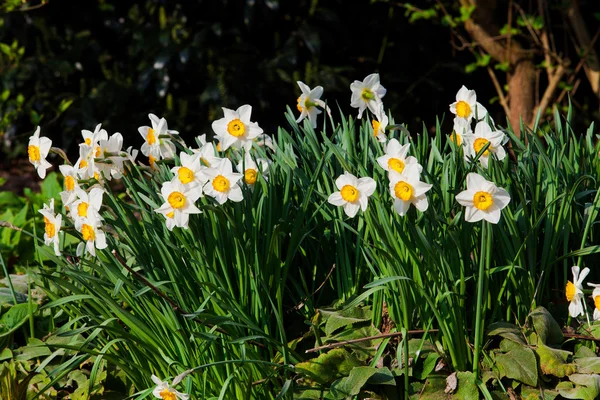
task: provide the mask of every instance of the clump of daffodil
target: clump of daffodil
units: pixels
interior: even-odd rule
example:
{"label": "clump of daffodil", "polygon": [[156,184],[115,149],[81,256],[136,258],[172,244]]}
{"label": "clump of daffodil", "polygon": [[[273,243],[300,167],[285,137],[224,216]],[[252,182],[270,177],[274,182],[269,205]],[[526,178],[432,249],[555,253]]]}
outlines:
{"label": "clump of daffodil", "polygon": [[484,119],[488,111],[481,104],[477,102],[476,92],[473,90],[469,90],[463,85],[456,95],[456,101],[450,105],[450,111],[458,117],[462,118],[470,122],[474,118],[478,121]]}
{"label": "clump of daffodil", "polygon": [[250,122],[252,108],[250,105],[243,105],[234,111],[223,107],[224,117],[212,123],[212,128],[218,140],[221,147],[220,151],[226,151],[229,147],[240,148],[247,150],[251,148],[253,140],[263,133],[263,131],[256,122]]}
{"label": "clump of daffodil", "polygon": [[394,209],[400,216],[404,216],[407,212],[411,204],[415,206],[419,211],[424,212],[428,207],[428,200],[425,193],[431,189],[433,185],[420,181],[420,172],[422,168],[419,164],[409,164],[404,167],[401,173],[394,169],[389,169],[389,189],[394,201]]}
{"label": "clump of daffodil", "polygon": [[29,138],[28,149],[28,157],[30,162],[32,163],[41,179],[44,179],[46,175],[46,170],[52,166],[46,159],[52,145],[52,141],[46,137],[40,137],[40,128],[38,125],[33,135]]}
{"label": "clump of daffodil", "polygon": [[573,281],[568,281],[566,285],[565,292],[566,299],[569,301],[569,315],[574,318],[580,315],[584,314],[584,307],[582,302],[583,296],[583,289],[582,285],[584,280],[590,272],[589,268],[585,268],[580,271],[580,266],[572,266]]}
{"label": "clump of daffodil", "polygon": [[316,107],[318,106],[326,109],[325,103],[320,98],[323,93],[323,88],[320,86],[315,87],[314,89],[310,89],[307,85],[300,81],[296,81],[302,93],[297,100],[297,109],[301,113],[296,121],[297,123],[301,122],[304,118],[308,118],[312,125],[313,129],[316,129],[317,125],[317,116],[323,112]]}
{"label": "clump of daffodil", "polygon": [[[152,381],[156,384],[156,386],[152,393],[155,398],[166,400],[174,400],[178,399],[183,400],[189,400],[189,395],[180,392],[171,387],[167,381],[162,381],[154,375],[151,376]],[[176,378],[173,382],[173,386],[176,386],[179,382]]]}
{"label": "clump of daffodil", "polygon": [[368,108],[373,114],[377,114],[382,100],[386,93],[386,89],[380,84],[379,74],[375,73],[367,76],[364,81],[355,81],[349,86],[352,92],[351,101],[351,106],[359,109],[358,118],[360,119],[365,109]]}
{"label": "clump of daffodil", "polygon": [[223,204],[228,200],[239,202],[243,200],[243,194],[241,188],[237,183],[245,176],[240,173],[234,173],[232,164],[230,160],[226,158],[214,167],[203,170],[204,174],[208,177],[208,181],[204,187],[205,194],[214,198],[219,204]]}
{"label": "clump of daffodil", "polygon": [[44,222],[45,226],[44,231],[44,243],[48,246],[53,245],[54,251],[56,256],[60,256],[59,245],[59,238],[58,234],[61,229],[62,215],[54,213],[54,199],[50,199],[49,205],[47,207],[44,203],[43,209],[38,210],[44,217]]}
{"label": "clump of daffodil", "polygon": [[503,131],[493,131],[485,121],[481,121],[476,124],[474,135],[464,136],[466,149],[465,154],[465,159],[473,158],[489,144],[489,147],[480,155],[479,160],[484,168],[487,168],[489,164],[489,158],[491,154],[494,154],[498,160],[502,160],[506,157],[506,153],[502,145],[506,137]]}
{"label": "clump of daffodil", "polygon": [[330,195],[328,199],[329,203],[336,206],[342,206],[345,213],[348,217],[354,217],[361,208],[363,212],[367,210],[368,202],[368,197],[372,195],[376,188],[376,183],[372,178],[368,177],[359,178],[345,171],[344,174],[338,177],[335,182],[336,186],[339,190]]}
{"label": "clump of daffodil", "polygon": [[510,201],[510,196],[506,190],[498,187],[492,182],[488,181],[480,175],[476,173],[469,173],[466,178],[467,184],[467,189],[459,193],[456,198],[459,204],[466,207],[465,214],[465,221],[470,222],[476,222],[483,219],[494,224],[498,223],[501,215],[501,210],[507,206]]}

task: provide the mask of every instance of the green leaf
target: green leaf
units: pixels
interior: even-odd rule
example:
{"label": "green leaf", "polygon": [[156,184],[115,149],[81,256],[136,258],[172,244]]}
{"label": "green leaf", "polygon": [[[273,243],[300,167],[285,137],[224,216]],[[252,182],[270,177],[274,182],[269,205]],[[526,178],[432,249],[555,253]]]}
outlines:
{"label": "green leaf", "polygon": [[560,327],[548,311],[543,307],[539,307],[529,314],[529,315],[539,339],[543,343],[547,345],[560,344],[564,339],[564,337]]}
{"label": "green leaf", "polygon": [[366,322],[371,320],[371,311],[368,309],[357,307],[351,309],[332,312],[325,310],[320,310],[323,320],[326,320],[325,330],[325,334],[329,336],[338,329],[357,323]]}
{"label": "green leaf", "polygon": [[[4,313],[0,319],[0,338],[9,335],[17,329],[27,321],[29,317],[29,304],[18,304],[13,306],[5,313]],[[34,303],[32,306],[32,310],[34,313],[37,309],[37,304]]]}
{"label": "green leaf", "polygon": [[575,388],[571,389],[563,389],[559,390],[559,394],[563,397],[569,399],[573,399],[592,400],[597,399],[600,394],[600,375],[592,374],[593,375],[581,374],[574,374],[568,377],[570,381],[576,384]]}
{"label": "green leaf", "polygon": [[313,381],[323,384],[332,382],[341,377],[347,376],[354,367],[360,366],[358,359],[346,350],[337,348],[323,354],[318,357],[296,365],[296,371]]}
{"label": "green leaf", "polygon": [[422,380],[427,378],[431,372],[433,372],[437,363],[437,361],[440,357],[438,353],[432,352],[426,355],[428,356],[423,360],[422,367],[418,369],[416,368],[413,369],[413,374],[416,379]]}
{"label": "green leaf", "polygon": [[378,380],[378,382],[386,382],[389,384],[395,385],[394,377],[391,372],[386,368],[380,369],[372,367],[355,367],[350,373],[348,377],[342,378],[334,382],[331,386],[331,391],[327,398],[338,399],[343,399],[349,396],[353,396],[358,395],[362,387],[373,377],[377,374],[382,376]]}
{"label": "green leaf", "polygon": [[58,180],[58,176],[56,172],[50,172],[42,182],[40,186],[41,188],[41,192],[44,197],[48,199],[53,198],[55,199],[59,197],[59,193],[63,190],[62,189],[61,185]]}
{"label": "green leaf", "polygon": [[517,325],[512,324],[505,322],[498,322],[489,325],[487,333],[488,336],[500,336],[504,338],[512,341],[519,344],[523,345],[527,344],[520,329]]}
{"label": "green leaf", "polygon": [[534,352],[530,349],[526,347],[520,347],[522,348],[512,350],[504,354],[496,354],[496,364],[498,367],[502,376],[517,380],[531,386],[537,386],[538,370],[536,358]]}
{"label": "green leaf", "polygon": [[560,378],[574,374],[577,368],[575,364],[566,362],[568,357],[571,353],[570,352],[554,349],[546,346],[542,343],[538,343],[536,351],[539,357],[542,373],[546,375],[553,375]]}
{"label": "green leaf", "polygon": [[475,400],[479,399],[479,392],[476,381],[476,376],[471,372],[467,371],[465,372],[457,372],[458,384],[457,392],[455,394],[455,398],[465,400]]}
{"label": "green leaf", "polygon": [[600,374],[600,357],[584,357],[580,358],[575,358],[574,360],[577,367],[577,372],[584,374]]}

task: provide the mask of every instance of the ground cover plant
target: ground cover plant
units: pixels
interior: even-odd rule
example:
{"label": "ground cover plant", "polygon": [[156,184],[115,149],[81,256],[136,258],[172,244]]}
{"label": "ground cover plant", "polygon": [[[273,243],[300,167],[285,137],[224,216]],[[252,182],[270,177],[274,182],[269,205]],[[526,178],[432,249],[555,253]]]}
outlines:
{"label": "ground cover plant", "polygon": [[[538,136],[539,120],[516,136],[510,126],[504,130],[491,119],[473,91],[462,86],[449,108],[454,120],[453,132],[410,132],[387,113],[382,102],[386,92],[375,73],[351,85],[351,105],[359,110],[356,118],[335,109],[320,86],[312,89],[300,82],[296,110],[286,109],[288,125],[268,134],[253,120],[251,105],[223,110],[223,117],[212,122],[213,140],[201,134],[194,144],[186,144],[164,118],[149,114],[150,125],[138,128],[144,143],[140,149],[123,150],[125,134],[109,134],[100,126],[82,132],[79,159],[72,162],[37,129],[29,141],[28,156],[42,179],[46,176],[49,152],[60,153],[64,188],[39,211],[44,230],[33,234],[37,260],[36,284],[43,288],[48,300],[19,312],[13,287],[14,305],[2,316],[8,337],[18,331],[26,319],[49,318],[49,326],[43,337],[30,328],[27,344],[53,353],[36,353],[37,368],[27,367],[21,380],[41,376],[29,396],[59,396],[57,389],[66,385],[81,396],[103,396],[108,370],[117,378],[122,395],[137,398],[387,398],[555,398],[595,398],[600,392],[600,378],[595,343],[600,294],[582,283],[597,263],[600,160],[600,145],[593,125],[583,134],[570,130],[571,115],[555,115],[555,129]],[[6,376],[19,383],[14,366],[27,347],[7,341]],[[575,327],[579,332],[563,332],[551,314]],[[593,272],[587,281],[600,282]]]}

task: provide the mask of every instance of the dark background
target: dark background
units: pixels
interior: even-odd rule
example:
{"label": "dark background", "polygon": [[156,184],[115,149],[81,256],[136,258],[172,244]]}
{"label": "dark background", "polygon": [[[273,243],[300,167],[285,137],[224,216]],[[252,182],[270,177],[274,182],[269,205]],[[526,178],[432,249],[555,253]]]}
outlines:
{"label": "dark background", "polygon": [[[406,5],[395,2],[345,1],[341,0],[313,1],[169,1],[149,0],[137,2],[111,0],[101,1],[62,0],[31,7],[25,11],[4,9],[0,30],[0,42],[5,43],[1,55],[1,81],[2,87],[0,135],[2,144],[0,169],[14,166],[15,159],[23,157],[28,138],[39,123],[43,133],[75,157],[81,129],[92,130],[98,122],[111,134],[119,130],[125,137],[125,146],[139,147],[142,141],[136,127],[150,124],[147,115],[150,111],[169,120],[169,128],[178,130],[190,145],[194,135],[211,132],[210,122],[223,116],[220,107],[236,108],[244,104],[253,105],[253,118],[268,134],[275,135],[278,126],[286,126],[284,115],[287,105],[295,112],[296,99],[300,92],[295,82],[300,79],[312,87],[320,84],[325,90],[323,97],[337,114],[337,106],[345,113],[356,114],[350,106],[350,83],[374,72],[380,72],[382,84],[389,90],[383,101],[398,123],[405,123],[411,132],[434,129],[437,117],[445,116],[444,130],[451,131],[452,125],[448,107],[462,84],[477,91],[479,101],[485,105],[499,125],[506,126],[506,119],[487,71],[483,67],[466,74],[465,67],[474,62],[473,53],[452,47],[452,31],[437,18],[409,21]],[[597,106],[586,81],[577,90],[578,121],[583,127],[597,116]],[[569,33],[562,20],[560,1],[551,1],[553,29],[563,52],[574,52],[568,41]],[[592,36],[598,25],[598,5],[591,1],[581,1],[580,5],[589,22]],[[424,10],[437,2],[420,0],[413,3]],[[535,11],[535,6],[524,0],[522,7]],[[507,10],[506,2],[499,1],[499,10]],[[498,13],[498,23],[505,17],[505,13]],[[449,11],[459,14],[450,4]]]}

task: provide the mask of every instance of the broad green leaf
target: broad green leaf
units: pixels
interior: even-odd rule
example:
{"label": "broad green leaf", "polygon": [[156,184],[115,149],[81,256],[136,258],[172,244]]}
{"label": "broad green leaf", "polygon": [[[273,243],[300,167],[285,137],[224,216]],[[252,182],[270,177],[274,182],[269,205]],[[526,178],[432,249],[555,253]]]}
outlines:
{"label": "broad green leaf", "polygon": [[424,360],[423,360],[421,368],[413,367],[413,374],[415,378],[421,380],[427,378],[430,373],[434,370],[437,363],[437,361],[440,357],[438,353],[432,352],[428,353]]}
{"label": "broad green leaf", "polygon": [[544,307],[539,307],[529,314],[535,330],[539,338],[544,344],[549,345],[560,344],[564,339],[560,326],[558,324],[550,314]]}
{"label": "broad green leaf", "polygon": [[323,319],[326,320],[325,332],[328,337],[337,330],[343,327],[357,323],[366,322],[371,320],[371,313],[370,309],[360,308],[362,307],[355,307],[357,308],[333,312],[325,310],[320,310]]}
{"label": "broad green leaf", "polygon": [[540,389],[523,385],[521,387],[521,398],[524,400],[553,400],[560,394],[555,390],[551,390],[547,388],[544,388],[542,396]]}
{"label": "broad green leaf", "polygon": [[515,349],[508,352],[508,353],[496,355],[496,363],[502,376],[517,380],[531,386],[537,386],[538,370],[536,358],[534,352],[530,349],[526,347],[522,347],[519,349]]}
{"label": "broad green leaf", "polygon": [[600,357],[583,357],[579,358],[575,358],[574,361],[577,366],[577,372],[583,374],[600,374]]}
{"label": "broad green leaf", "polygon": [[525,345],[526,343],[519,327],[516,325],[505,322],[498,322],[489,325],[487,333],[488,336],[500,336],[520,344]]}
{"label": "broad green leaf", "polygon": [[457,391],[453,397],[457,399],[468,400],[475,400],[479,399],[479,392],[476,381],[476,377],[473,373],[468,371],[462,372],[457,372],[458,384]]}
{"label": "broad green leaf", "polygon": [[597,399],[600,394],[600,375],[592,374],[593,375],[583,374],[574,374],[568,377],[570,381],[577,385],[571,389],[563,389],[559,390],[559,394],[563,397],[569,399],[573,399],[592,400]]}
{"label": "broad green leaf", "polygon": [[[342,342],[380,335],[382,333],[371,325],[358,328],[351,328],[344,330],[334,336],[323,339],[328,343],[337,342]],[[345,349],[351,349],[354,355],[361,361],[365,361],[370,357],[374,356],[377,349],[383,340],[382,338],[377,338],[375,339],[367,340],[355,343],[345,345]]]}
{"label": "broad green leaf", "polygon": [[337,348],[323,354],[318,357],[296,365],[297,372],[316,382],[324,384],[333,382],[337,379],[348,375],[353,368],[361,365],[357,358],[344,349]]}
{"label": "broad green leaf", "polygon": [[[0,337],[4,337],[12,333],[28,320],[29,316],[29,304],[18,304],[13,306],[5,313],[4,313],[0,319]],[[34,303],[32,306],[32,312],[35,312],[37,309],[37,304]]]}
{"label": "broad green leaf", "polygon": [[331,391],[327,397],[327,398],[338,399],[343,399],[349,396],[353,396],[358,395],[362,387],[373,377],[377,374],[382,376],[377,380],[381,383],[383,377],[383,382],[391,382],[392,385],[395,385],[394,377],[387,368],[380,369],[372,367],[356,367],[350,372],[349,376],[340,379],[334,382],[331,386]]}
{"label": "broad green leaf", "polygon": [[577,368],[575,364],[566,362],[568,357],[571,353],[566,351],[550,348],[539,342],[536,352],[539,356],[540,368],[545,375],[553,375],[560,378],[574,374]]}

